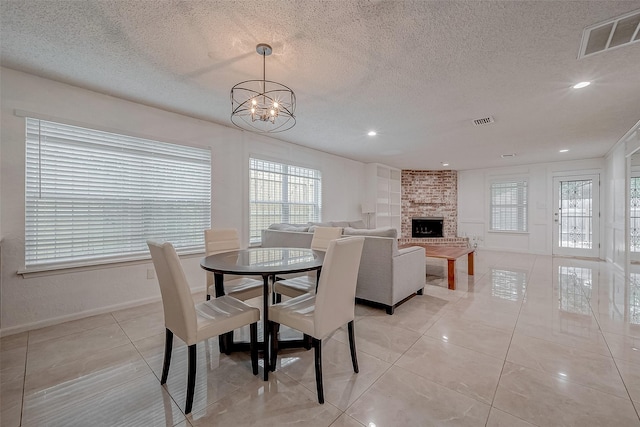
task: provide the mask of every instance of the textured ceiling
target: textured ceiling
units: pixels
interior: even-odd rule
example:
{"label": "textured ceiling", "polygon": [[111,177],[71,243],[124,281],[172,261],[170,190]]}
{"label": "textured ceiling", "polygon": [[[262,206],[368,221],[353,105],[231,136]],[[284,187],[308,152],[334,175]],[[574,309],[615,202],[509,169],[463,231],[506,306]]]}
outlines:
{"label": "textured ceiling", "polygon": [[[260,78],[262,61],[254,46],[261,41],[273,45],[274,54],[267,58],[267,78],[286,84],[297,94],[297,126],[276,138],[365,162],[379,162],[406,169],[441,169],[441,161],[458,170],[601,157],[640,119],[640,43],[576,60],[584,27],[640,8],[640,1],[223,1],[121,1],[1,0],[1,65],[149,105],[230,126],[229,90],[238,81]],[[472,120],[490,115],[496,119],[492,125],[474,128]],[[582,90],[569,89],[572,83],[590,79],[594,84]],[[380,132],[376,137],[365,136],[371,128]],[[517,156],[503,160],[500,154],[513,153]],[[569,153],[557,153],[560,148],[570,149]]]}

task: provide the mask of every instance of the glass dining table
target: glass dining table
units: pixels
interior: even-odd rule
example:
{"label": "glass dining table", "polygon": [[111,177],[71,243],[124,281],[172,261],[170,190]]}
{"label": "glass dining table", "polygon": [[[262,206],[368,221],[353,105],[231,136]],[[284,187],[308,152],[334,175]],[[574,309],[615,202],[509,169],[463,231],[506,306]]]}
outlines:
{"label": "glass dining table", "polygon": [[[224,274],[247,276],[261,276],[263,280],[263,306],[262,315],[264,370],[264,381],[268,380],[268,372],[272,369],[269,365],[269,326],[268,309],[271,298],[269,284],[274,282],[276,275],[314,271],[320,271],[325,253],[303,248],[279,248],[252,248],[212,255],[202,258],[200,265],[203,269],[214,273],[215,297],[224,295]],[[221,352],[224,346],[231,346],[231,350],[243,348],[240,343],[234,343],[232,339],[225,340],[224,337],[220,337]]]}

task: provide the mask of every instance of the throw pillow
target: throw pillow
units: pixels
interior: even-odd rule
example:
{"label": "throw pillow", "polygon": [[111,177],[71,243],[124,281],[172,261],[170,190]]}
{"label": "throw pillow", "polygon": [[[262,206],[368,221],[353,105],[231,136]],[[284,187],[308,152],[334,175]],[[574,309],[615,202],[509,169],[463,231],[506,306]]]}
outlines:
{"label": "throw pillow", "polygon": [[349,225],[351,224],[347,221],[332,221],[331,224],[332,227],[341,227],[343,228],[351,226]]}
{"label": "throw pillow", "polygon": [[310,228],[306,225],[290,224],[282,223],[275,223],[277,224],[272,224],[268,227],[270,230],[291,231],[307,232]]}
{"label": "throw pillow", "polygon": [[349,227],[356,229],[366,229],[366,226],[363,220],[359,220],[355,221],[350,221],[349,223]]}

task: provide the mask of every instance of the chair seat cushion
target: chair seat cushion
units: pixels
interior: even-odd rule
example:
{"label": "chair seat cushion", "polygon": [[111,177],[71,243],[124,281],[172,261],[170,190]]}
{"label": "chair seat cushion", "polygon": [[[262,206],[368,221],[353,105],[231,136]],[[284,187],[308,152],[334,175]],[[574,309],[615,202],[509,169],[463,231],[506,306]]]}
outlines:
{"label": "chair seat cushion", "polygon": [[269,307],[269,318],[274,322],[288,326],[316,338],[321,339],[325,337],[314,337],[314,323],[315,295],[308,294],[304,294],[281,303],[273,305]]}
{"label": "chair seat cushion", "polygon": [[259,309],[250,306],[235,298],[227,295],[196,304],[195,307],[197,319],[197,334],[195,343],[187,343],[187,345],[193,344],[205,339],[217,336],[219,335],[258,321],[260,317],[260,313]]}
{"label": "chair seat cushion", "polygon": [[296,297],[308,293],[315,294],[317,279],[307,276],[302,276],[293,278],[274,282],[274,292],[276,293],[285,295],[291,297]]}
{"label": "chair seat cushion", "polygon": [[[237,278],[239,279],[225,280],[224,284],[225,295],[231,296],[242,301],[262,296],[263,290],[263,282],[264,281],[250,278]],[[208,290],[209,295],[215,295],[215,286],[210,286]]]}

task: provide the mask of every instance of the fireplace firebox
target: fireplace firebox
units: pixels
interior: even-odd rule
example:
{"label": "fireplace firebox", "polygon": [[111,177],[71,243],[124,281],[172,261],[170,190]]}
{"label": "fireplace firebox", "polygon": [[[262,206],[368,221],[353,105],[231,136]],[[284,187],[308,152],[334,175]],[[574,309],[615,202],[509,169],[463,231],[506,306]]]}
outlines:
{"label": "fireplace firebox", "polygon": [[444,217],[413,217],[412,220],[412,238],[430,238],[443,237],[443,227]]}

